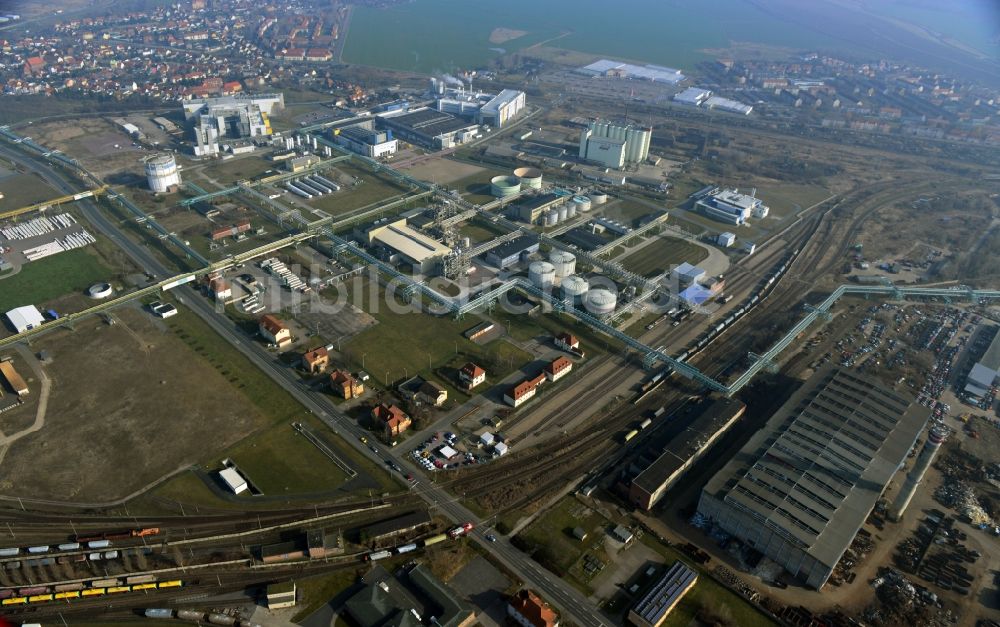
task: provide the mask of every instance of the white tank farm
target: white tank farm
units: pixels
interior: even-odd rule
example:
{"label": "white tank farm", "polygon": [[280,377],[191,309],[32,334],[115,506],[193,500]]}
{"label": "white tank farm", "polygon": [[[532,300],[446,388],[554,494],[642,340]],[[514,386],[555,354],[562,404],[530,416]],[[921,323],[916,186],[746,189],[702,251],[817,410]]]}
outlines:
{"label": "white tank farm", "polygon": [[554,249],[549,256],[549,260],[554,267],[556,277],[566,277],[575,273],[575,269],[576,257],[572,253],[558,249]]}
{"label": "white tank farm", "polygon": [[529,266],[529,279],[532,284],[541,289],[547,289],[551,288],[555,280],[555,268],[551,263],[543,261],[534,261]]}
{"label": "white tank farm", "polygon": [[150,190],[156,193],[165,193],[172,187],[178,186],[181,182],[178,168],[174,156],[167,154],[163,154],[149,157],[145,162],[145,171],[147,176],[147,180]]}
{"label": "white tank farm", "polygon": [[545,214],[544,218],[545,226],[553,226],[559,223],[559,219],[558,212],[550,208]]}
{"label": "white tank farm", "polygon": [[601,205],[607,203],[607,195],[601,192],[596,192],[589,195],[589,199],[593,205]]}
{"label": "white tank farm", "polygon": [[591,313],[599,316],[608,315],[614,312],[617,304],[617,298],[616,294],[606,289],[600,288],[596,288],[588,291],[585,298],[584,303],[585,308]]}
{"label": "white tank farm", "polygon": [[559,221],[565,221],[568,217],[568,208],[567,204],[563,204],[558,207],[558,215]]}
{"label": "white tank farm", "polygon": [[566,300],[571,298],[576,302],[582,301],[589,289],[589,283],[585,278],[575,275],[563,277],[561,284],[562,295]]}
{"label": "white tank farm", "polygon": [[576,209],[582,212],[590,211],[592,205],[592,201],[588,198],[584,196],[575,196],[572,200],[572,206]]}

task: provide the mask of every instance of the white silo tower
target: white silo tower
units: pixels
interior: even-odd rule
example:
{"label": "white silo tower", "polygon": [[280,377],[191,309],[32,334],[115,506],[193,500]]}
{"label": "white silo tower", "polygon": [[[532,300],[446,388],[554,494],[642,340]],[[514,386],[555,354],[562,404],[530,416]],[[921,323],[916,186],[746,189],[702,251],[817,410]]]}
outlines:
{"label": "white silo tower", "polygon": [[617,295],[609,290],[602,288],[595,288],[588,291],[584,300],[584,306],[590,313],[600,316],[609,315],[614,312],[617,304]]}
{"label": "white silo tower", "polygon": [[555,279],[555,268],[551,263],[543,261],[534,261],[529,266],[529,279],[532,284],[541,289],[548,289],[553,286]]}
{"label": "white silo tower", "polygon": [[571,275],[562,279],[561,283],[561,287],[563,298],[568,299],[573,299],[575,304],[579,304],[583,300],[589,289],[589,283],[585,278],[575,275]]}
{"label": "white silo tower", "polygon": [[171,188],[179,185],[181,181],[179,171],[174,156],[169,154],[163,154],[149,157],[145,162],[145,170],[149,187],[154,193],[165,193]]}
{"label": "white silo tower", "polygon": [[572,253],[558,249],[554,249],[550,254],[549,259],[555,270],[556,277],[566,277],[575,273],[575,269],[576,257]]}

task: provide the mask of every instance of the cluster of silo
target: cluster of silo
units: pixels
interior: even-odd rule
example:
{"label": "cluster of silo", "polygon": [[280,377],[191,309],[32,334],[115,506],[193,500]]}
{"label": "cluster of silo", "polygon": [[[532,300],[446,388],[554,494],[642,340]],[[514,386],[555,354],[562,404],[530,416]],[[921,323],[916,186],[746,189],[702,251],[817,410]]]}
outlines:
{"label": "cluster of silo", "polygon": [[562,278],[575,274],[576,257],[570,252],[558,249],[553,249],[549,256],[549,260],[554,268],[556,277]]}
{"label": "cluster of silo", "polygon": [[542,185],[542,170],[532,167],[521,167],[514,170],[513,175],[519,179],[522,189],[541,189]]}
{"label": "cluster of silo", "polygon": [[577,275],[571,275],[563,278],[560,284],[563,298],[567,300],[572,299],[574,305],[581,305],[589,289],[589,282],[584,278]]}
{"label": "cluster of silo", "polygon": [[529,266],[529,281],[538,288],[545,290],[551,289],[555,281],[556,275],[555,268],[551,263],[544,261],[534,261]]}
{"label": "cluster of silo", "polygon": [[597,316],[604,316],[614,313],[617,303],[617,294],[605,288],[595,288],[589,290],[584,298],[584,307],[591,313]]}

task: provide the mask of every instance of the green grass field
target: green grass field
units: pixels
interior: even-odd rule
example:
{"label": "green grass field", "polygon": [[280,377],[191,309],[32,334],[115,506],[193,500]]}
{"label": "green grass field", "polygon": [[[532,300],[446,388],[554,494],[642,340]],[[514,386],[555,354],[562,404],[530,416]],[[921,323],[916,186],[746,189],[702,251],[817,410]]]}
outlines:
{"label": "green grass field", "polygon": [[281,423],[239,444],[228,455],[265,495],[272,496],[305,492],[318,492],[336,490],[348,479],[348,475],[306,438],[293,429],[290,423]]}
{"label": "green grass field", "polygon": [[759,189],[758,195],[770,209],[770,216],[782,218],[792,215],[827,198],[831,195],[828,189],[820,186],[809,185],[783,184]]}
{"label": "green grass field", "polygon": [[627,269],[647,277],[658,275],[670,268],[669,266],[686,262],[696,264],[708,257],[708,251],[698,245],[682,239],[666,236],[658,238],[620,260],[623,266]]}
{"label": "green grass field", "polygon": [[462,225],[459,229],[459,233],[464,236],[470,237],[474,242],[484,242],[495,238],[500,235],[504,234],[504,231],[491,224],[484,222],[475,220]]}
{"label": "green grass field", "polygon": [[618,341],[597,332],[566,315],[553,313],[532,316],[522,315],[506,315],[502,311],[493,316],[501,323],[508,327],[511,337],[519,341],[526,341],[541,336],[547,336],[551,337],[560,332],[567,331],[575,335],[580,339],[581,347],[588,356],[604,353],[610,350],[617,350],[620,346]]}
{"label": "green grass field", "polygon": [[[223,161],[214,162],[198,170],[199,173],[224,185],[234,184],[237,180],[246,179],[257,176],[268,170],[284,171],[284,168],[255,154],[244,156],[239,156]],[[195,179],[194,182],[209,190],[212,190],[206,183]]]}
{"label": "green grass field", "polygon": [[345,346],[354,364],[363,368],[376,379],[384,383],[418,375],[440,380],[434,371],[455,361],[477,360],[497,364],[490,372],[491,378],[497,378],[530,360],[530,355],[506,342],[497,340],[481,346],[464,338],[463,332],[482,321],[477,316],[468,316],[461,321],[449,316],[435,316],[423,313],[391,311],[385,300],[384,291],[380,287],[378,303],[356,303],[375,317],[378,324],[353,337]]}
{"label": "green grass field", "polygon": [[109,279],[112,273],[99,259],[94,253],[85,248],[81,248],[60,253],[56,255],[25,264],[17,274],[4,279],[0,284],[0,311],[7,311],[16,307],[30,304],[41,305],[72,292],[82,292],[93,283]]}
{"label": "green grass field", "polygon": [[63,195],[50,187],[38,177],[31,174],[10,173],[6,170],[0,170],[0,174],[4,175],[4,178],[0,178],[0,193],[4,194],[0,204],[0,211],[16,209],[41,202],[49,201]]}
{"label": "green grass field", "polygon": [[[412,191],[384,175],[374,173],[362,169],[338,164],[337,168],[347,173],[360,178],[363,182],[355,186],[345,186],[340,191],[305,202],[310,206],[325,211],[334,215],[339,215]],[[328,178],[332,178],[329,174],[325,174]]]}

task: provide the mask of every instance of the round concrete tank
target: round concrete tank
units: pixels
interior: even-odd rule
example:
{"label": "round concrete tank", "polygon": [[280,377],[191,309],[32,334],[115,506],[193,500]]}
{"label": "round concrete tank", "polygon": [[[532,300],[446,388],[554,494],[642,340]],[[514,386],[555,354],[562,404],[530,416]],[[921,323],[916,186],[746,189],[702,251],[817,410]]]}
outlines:
{"label": "round concrete tank", "polygon": [[576,218],[577,214],[577,205],[574,203],[568,203],[568,211],[567,215],[568,219]]}
{"label": "round concrete tank", "polygon": [[585,296],[589,289],[589,283],[585,278],[575,275],[571,275],[562,279],[561,286],[563,297],[567,299],[572,298],[575,302],[579,302]]}
{"label": "round concrete tank", "polygon": [[536,261],[529,264],[529,279],[532,284],[542,289],[546,289],[551,288],[555,280],[555,269],[552,264],[544,261]]}
{"label": "round concrete tank", "polygon": [[558,207],[558,213],[559,221],[565,221],[568,217],[568,207],[566,204],[562,204],[562,205]]}
{"label": "round concrete tank", "polygon": [[521,180],[514,176],[496,176],[491,179],[491,192],[493,196],[500,198],[509,197],[518,194],[521,190]]}
{"label": "round concrete tank", "polygon": [[589,195],[589,198],[594,205],[600,205],[606,203],[608,198],[606,194],[602,192],[594,192]]}
{"label": "round concrete tank", "polygon": [[559,220],[558,212],[554,210],[550,209],[545,214],[544,221],[546,226],[553,226],[557,224]]}
{"label": "round concrete tank", "polygon": [[565,277],[575,274],[575,269],[576,257],[571,252],[555,249],[550,253],[549,260],[554,267],[556,276],[559,277]]}
{"label": "round concrete tank", "polygon": [[113,286],[109,283],[96,283],[87,290],[88,297],[95,299],[103,299],[113,295]]}
{"label": "round concrete tank", "polygon": [[617,304],[617,295],[606,289],[600,288],[596,288],[588,291],[584,300],[584,307],[591,313],[595,315],[608,315],[614,312]]}
{"label": "round concrete tank", "polygon": [[590,199],[584,196],[575,196],[572,200],[572,205],[577,209],[582,212],[586,212],[591,209],[592,203]]}
{"label": "round concrete tank", "polygon": [[528,189],[540,189],[542,186],[542,172],[540,169],[531,167],[522,167],[515,169],[513,174],[520,180],[523,188]]}
{"label": "round concrete tank", "polygon": [[154,193],[167,193],[171,188],[179,185],[181,181],[179,172],[174,156],[169,154],[160,154],[148,158],[145,162],[145,170],[149,187]]}

